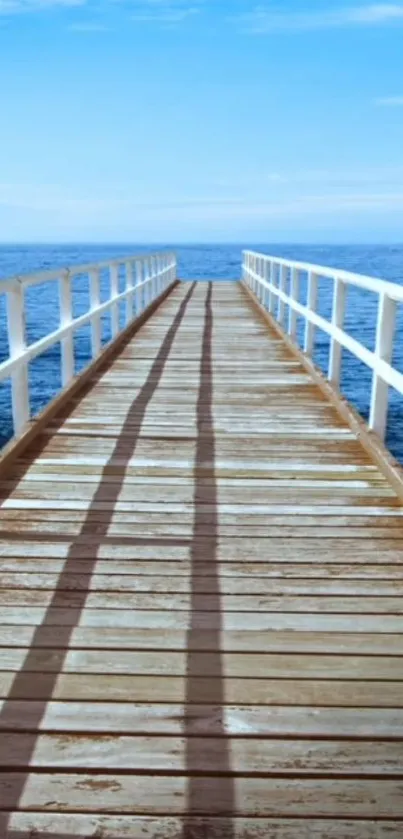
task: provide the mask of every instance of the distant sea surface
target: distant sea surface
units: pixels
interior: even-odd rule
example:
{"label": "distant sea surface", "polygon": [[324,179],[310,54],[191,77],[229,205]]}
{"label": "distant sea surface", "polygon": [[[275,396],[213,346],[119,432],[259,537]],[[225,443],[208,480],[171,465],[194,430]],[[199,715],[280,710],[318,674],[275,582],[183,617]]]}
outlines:
{"label": "distant sea surface", "polygon": [[[261,244],[250,246],[246,243],[242,245],[205,245],[185,246],[165,245],[146,247],[135,245],[0,245],[0,279],[45,270],[100,261],[168,248],[176,251],[178,259],[178,276],[183,279],[239,279],[241,271],[242,250],[249,247],[259,252],[347,270],[388,280],[403,285],[403,245],[389,246],[330,246]],[[32,343],[58,326],[59,313],[57,283],[45,283],[27,290],[26,325],[28,343]],[[37,413],[61,387],[60,372],[60,348],[58,344],[29,364],[30,396],[32,414]],[[350,287],[347,294],[346,330],[370,349],[375,348],[376,314],[376,295]],[[342,373],[342,391],[364,417],[368,418],[371,387],[371,372],[347,352],[343,350]],[[403,398],[390,391],[387,445],[403,464]],[[0,446],[12,436],[10,384],[0,382]],[[82,274],[73,281],[73,316],[84,313],[89,307],[88,278]],[[77,331],[75,338],[76,373],[88,363],[90,356],[90,327],[84,327]],[[393,363],[403,373],[403,304],[399,309]],[[322,279],[319,285],[319,313],[330,317],[332,280]],[[0,295],[0,362],[9,357],[5,313],[5,295]],[[323,370],[327,370],[329,343],[327,336],[317,332],[314,359]],[[101,300],[108,297],[108,277],[105,271],[101,276]],[[109,316],[105,316],[102,323],[103,343],[110,338]],[[304,300],[306,281],[302,276],[300,300]],[[303,324],[299,322],[299,340],[303,339]]]}

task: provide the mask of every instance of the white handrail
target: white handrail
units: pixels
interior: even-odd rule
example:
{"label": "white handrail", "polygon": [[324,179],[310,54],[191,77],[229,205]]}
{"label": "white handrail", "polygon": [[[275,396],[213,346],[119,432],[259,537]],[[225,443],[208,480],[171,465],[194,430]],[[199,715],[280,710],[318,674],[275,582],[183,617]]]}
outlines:
{"label": "white handrail", "polygon": [[[328,379],[334,386],[339,387],[341,367],[341,351],[343,347],[373,371],[369,425],[383,440],[386,435],[389,387],[394,388],[398,393],[403,394],[403,374],[391,366],[396,320],[397,303],[403,303],[403,286],[382,280],[356,274],[340,269],[336,269],[264,255],[250,251],[244,251],[242,275],[244,281],[281,325],[285,329],[285,310],[288,306],[288,335],[296,342],[296,317],[301,316],[305,321],[304,350],[309,357],[313,354],[315,327],[330,335],[330,347]],[[375,352],[371,351],[343,330],[345,311],[345,293],[348,284],[378,294],[378,316]],[[319,277],[330,278],[333,282],[332,320],[327,320],[316,312],[318,284]],[[301,271],[306,272],[308,277],[306,306],[299,302],[299,276]],[[286,292],[288,273],[290,294]],[[277,313],[273,304],[277,299]]]}
{"label": "white handrail", "polygon": [[354,285],[361,288],[379,293],[379,288],[381,285],[383,290],[390,298],[403,303],[403,286],[382,279],[354,273],[338,268],[331,268],[314,264],[306,263],[299,261],[288,260],[283,258],[264,255],[256,252],[247,250],[243,252],[244,256],[248,255],[272,262],[279,266],[283,265],[288,268],[294,268],[300,271],[311,272],[325,278],[334,279],[337,275],[346,285]]}
{"label": "white handrail", "polygon": [[[86,324],[91,323],[91,361],[101,353],[101,314],[111,311],[111,341],[177,278],[177,265],[175,253],[161,252],[152,254],[143,254],[91,264],[58,269],[24,276],[17,276],[0,281],[0,293],[6,293],[9,356],[0,366],[0,382],[11,377],[12,412],[15,437],[22,434],[30,418],[28,368],[28,363],[56,343],[61,343],[62,386],[66,387],[74,377],[74,350],[73,333]],[[59,282],[60,324],[57,329],[27,347],[25,332],[25,288],[53,280]],[[90,308],[84,315],[72,318],[72,278],[87,273],[90,283]],[[110,271],[110,295],[106,302],[100,303],[100,270],[106,268]],[[119,328],[119,303],[125,301],[125,320],[123,328]],[[125,290],[119,293],[119,268],[124,265]]]}

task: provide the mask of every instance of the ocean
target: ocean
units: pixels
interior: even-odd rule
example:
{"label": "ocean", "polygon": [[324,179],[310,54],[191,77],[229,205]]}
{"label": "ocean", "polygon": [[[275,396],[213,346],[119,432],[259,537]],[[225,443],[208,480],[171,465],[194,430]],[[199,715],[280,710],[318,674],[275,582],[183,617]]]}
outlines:
{"label": "ocean", "polygon": [[[178,253],[178,277],[189,279],[235,279],[240,277],[243,248],[250,248],[259,252],[337,268],[341,268],[403,284],[403,245],[376,246],[340,245],[334,246],[257,244],[245,245],[166,245],[147,247],[129,244],[111,245],[0,245],[0,279],[15,275],[99,261],[168,248]],[[26,326],[28,343],[32,343],[58,326],[59,309],[56,283],[49,283],[27,289]],[[60,348],[58,344],[29,364],[31,412],[36,414],[61,387],[60,370]],[[345,325],[348,332],[370,349],[375,348],[376,316],[376,296],[359,289],[348,288]],[[371,389],[371,372],[347,352],[343,350],[341,389],[364,418],[368,418]],[[387,444],[394,455],[403,463],[403,397],[390,391]],[[10,385],[4,381],[0,386],[0,446],[12,436]],[[90,357],[90,329],[86,326],[77,331],[75,339],[76,373],[86,365]],[[73,287],[73,316],[85,313],[90,303],[87,277],[77,277]],[[329,318],[332,302],[332,280],[322,279],[319,284],[318,312]],[[393,365],[403,373],[403,304],[399,308]],[[329,353],[329,341],[326,335],[316,332],[314,360],[326,372]],[[9,356],[5,316],[5,295],[0,295],[0,362]],[[102,318],[102,339],[108,341],[110,334],[109,315]],[[105,272],[101,277],[101,299],[106,299],[108,278]],[[301,300],[305,292],[303,276],[301,286]],[[299,339],[302,340],[302,323],[299,323]]]}

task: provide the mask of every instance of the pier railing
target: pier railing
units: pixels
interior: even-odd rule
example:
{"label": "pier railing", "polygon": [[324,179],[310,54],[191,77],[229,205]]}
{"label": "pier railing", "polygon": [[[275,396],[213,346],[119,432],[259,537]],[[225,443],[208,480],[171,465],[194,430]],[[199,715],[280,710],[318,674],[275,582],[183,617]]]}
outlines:
{"label": "pier railing", "polygon": [[[346,349],[372,370],[372,391],[370,401],[369,427],[384,440],[387,423],[389,387],[394,388],[398,393],[403,394],[403,374],[392,366],[397,305],[403,302],[403,287],[393,283],[341,270],[289,260],[245,250],[243,258],[243,279],[261,303],[293,340],[297,343],[297,317],[304,319],[304,332],[303,349],[310,358],[313,353],[316,329],[322,330],[330,337],[330,349],[327,375],[330,382],[338,388],[340,384],[342,349]],[[377,295],[377,320],[375,350],[371,351],[344,330],[347,286],[354,286]],[[327,278],[333,283],[331,320],[327,320],[317,312],[318,296],[318,282],[320,278]],[[299,302],[301,272],[307,274],[307,290],[306,303]]]}
{"label": "pier railing", "polygon": [[[12,416],[15,437],[21,434],[30,418],[28,363],[56,344],[61,343],[61,378],[63,388],[70,384],[75,374],[74,343],[73,337],[76,330],[88,324],[91,328],[91,360],[95,360],[103,348],[101,337],[101,315],[110,311],[111,329],[111,341],[176,279],[176,257],[171,251],[128,257],[23,276],[17,276],[0,282],[0,294],[6,294],[7,325],[9,357],[0,364],[0,382],[11,378]],[[59,286],[59,327],[35,342],[28,345],[26,340],[25,317],[25,291],[28,287],[55,281]],[[86,275],[89,279],[89,290],[90,306],[87,312],[77,317],[73,318],[73,305],[72,282],[78,275]],[[109,270],[109,295],[106,301],[100,302],[100,271]],[[120,327],[119,305],[125,303],[125,323]],[[121,273],[124,272],[124,291],[119,291]]]}

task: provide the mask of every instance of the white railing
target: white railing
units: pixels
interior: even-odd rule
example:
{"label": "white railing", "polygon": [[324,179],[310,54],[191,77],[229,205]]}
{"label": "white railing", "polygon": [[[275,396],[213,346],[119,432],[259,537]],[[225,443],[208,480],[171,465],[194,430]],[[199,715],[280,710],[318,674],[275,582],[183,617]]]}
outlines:
{"label": "white railing", "polygon": [[[74,377],[74,332],[87,324],[91,324],[91,357],[93,361],[100,354],[102,346],[101,333],[101,315],[110,311],[111,325],[111,341],[158,296],[176,279],[176,256],[169,252],[126,257],[94,264],[77,266],[24,276],[17,276],[0,282],[0,294],[6,293],[9,356],[0,366],[0,382],[11,377],[12,415],[15,436],[20,436],[30,418],[28,363],[53,345],[61,343],[61,375],[63,387],[67,387]],[[25,331],[25,288],[48,282],[59,282],[59,294],[60,325],[57,329],[34,343],[27,345]],[[72,279],[83,274],[89,276],[90,309],[84,314],[73,319],[72,298]],[[100,303],[100,269],[109,269],[109,299],[105,302]],[[119,303],[125,302],[125,322],[123,328],[119,327]],[[124,291],[119,293],[119,270],[124,269]]]}
{"label": "white railing", "polygon": [[[304,318],[304,351],[308,356],[312,356],[316,327],[330,336],[330,350],[328,372],[328,379],[334,386],[339,387],[341,367],[342,348],[346,349],[373,371],[369,425],[383,440],[386,434],[389,387],[394,388],[398,393],[403,394],[403,374],[391,366],[395,332],[397,303],[403,303],[403,287],[393,283],[340,270],[288,260],[249,251],[245,251],[243,261],[243,279],[264,306],[296,343],[297,337],[297,317]],[[348,286],[354,286],[376,294],[378,298],[378,311],[375,352],[369,350],[344,330],[346,290]],[[333,283],[332,318],[328,320],[317,313],[318,285],[319,278],[329,278]],[[299,301],[301,271],[307,273],[307,299],[305,305]]]}

